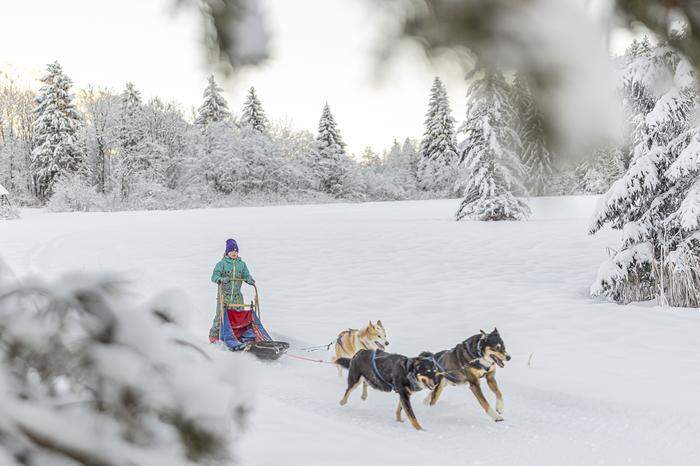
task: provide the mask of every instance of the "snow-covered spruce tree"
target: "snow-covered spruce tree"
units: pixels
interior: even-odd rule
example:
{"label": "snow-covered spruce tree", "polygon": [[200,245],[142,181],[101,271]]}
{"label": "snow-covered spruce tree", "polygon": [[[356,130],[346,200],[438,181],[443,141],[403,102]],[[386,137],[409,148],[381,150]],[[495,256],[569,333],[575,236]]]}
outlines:
{"label": "snow-covered spruce tree", "polygon": [[227,103],[221,93],[222,89],[216,83],[213,75],[209,75],[208,82],[203,94],[204,100],[197,112],[197,116],[194,123],[203,127],[211,123],[223,121],[230,118],[230,114]]}
{"label": "snow-covered spruce tree", "polygon": [[[211,185],[216,191],[230,193],[232,188],[230,181],[231,174],[223,172],[217,162],[221,157],[221,152],[225,150],[223,140],[230,140],[230,134],[226,133],[230,131],[229,121],[231,116],[225,99],[221,94],[221,89],[217,85],[211,74],[204,92],[204,100],[197,113],[194,123],[202,129],[201,152],[201,166],[199,171],[206,184]],[[222,181],[222,177],[227,179]]]}
{"label": "snow-covered spruce tree", "polygon": [[421,189],[443,193],[449,195],[455,194],[454,187],[457,175],[458,157],[455,140],[454,120],[452,116],[445,86],[439,78],[435,77],[431,88],[428,109],[425,120],[425,130],[420,146],[420,158],[418,166],[418,176]]}
{"label": "snow-covered spruce tree", "polygon": [[553,157],[547,146],[542,117],[531,94],[529,87],[522,74],[517,74],[512,85],[513,102],[517,115],[514,121],[514,125],[520,137],[522,150],[520,158],[527,171],[525,182],[530,194],[538,196],[547,194],[547,187],[551,185],[553,173]]}
{"label": "snow-covered spruce tree", "polygon": [[398,141],[399,140],[394,139],[391,147],[385,155],[384,159],[384,163],[388,171],[389,170],[396,170],[403,165],[404,160],[401,146]]}
{"label": "snow-covered spruce tree", "polygon": [[380,171],[382,167],[382,160],[378,154],[374,150],[371,146],[366,146],[361,155],[360,162],[361,165],[374,171]]}
{"label": "snow-covered spruce tree", "polygon": [[595,233],[606,225],[622,230],[622,244],[600,268],[591,290],[592,295],[602,295],[622,303],[657,298],[660,303],[678,306],[698,306],[700,302],[698,223],[697,173],[698,163],[697,128],[693,127],[693,116],[698,110],[697,81],[690,65],[680,54],[667,44],[652,45],[637,42],[627,52],[623,86],[627,107],[637,111],[629,116],[632,123],[630,165],[623,177],[614,183],[601,200],[589,231]]}
{"label": "snow-covered spruce tree", "polygon": [[603,147],[594,151],[591,157],[587,158],[579,164],[576,170],[578,181],[575,188],[577,193],[588,194],[601,194],[606,192],[614,182],[622,176],[625,171],[623,165],[623,156],[620,149],[616,147]]}
{"label": "snow-covered spruce tree", "polygon": [[268,130],[269,124],[268,120],[262,107],[262,105],[255,91],[254,87],[250,87],[243,109],[241,121],[242,124],[262,133],[264,133]]}
{"label": "snow-covered spruce tree", "polygon": [[81,169],[83,156],[79,150],[77,134],[80,122],[78,113],[74,105],[71,90],[72,82],[64,73],[59,63],[55,62],[47,66],[47,74],[40,80],[44,83],[36,99],[36,106],[34,110],[34,120],[32,128],[34,141],[34,146],[32,153],[31,169],[35,182],[36,193],[40,200],[44,202],[51,196],[56,181],[61,177],[75,174]]}
{"label": "snow-covered spruce tree", "polygon": [[411,193],[415,194],[417,190],[416,170],[415,169],[418,158],[417,151],[409,139],[406,139],[402,147],[396,139],[383,160],[383,176],[389,180],[395,188],[395,190],[403,190],[403,198],[407,197]]}
{"label": "snow-covered spruce tree", "polygon": [[317,138],[317,150],[315,155],[314,168],[317,178],[319,179],[321,191],[336,197],[342,196],[345,192],[345,178],[348,173],[348,168],[349,160],[345,150],[345,144],[341,137],[340,131],[335,121],[328,104],[326,103],[323,109],[319,124]]}
{"label": "snow-covered spruce tree", "polygon": [[161,295],[153,306],[141,307],[127,301],[119,283],[110,277],[73,275],[52,283],[35,280],[14,288],[0,278],[0,453],[2,465],[95,465],[108,466],[164,464],[186,466],[231,464],[234,446],[250,408],[250,384],[254,383],[245,361],[202,344],[177,322],[183,311],[169,305],[172,301]]}
{"label": "snow-covered spruce tree", "polygon": [[500,72],[486,71],[483,75],[472,82],[467,94],[468,103],[465,122],[462,130],[465,134],[462,156],[464,168],[460,182],[463,187],[464,197],[456,213],[456,220],[468,219],[475,220],[520,220],[529,216],[530,210],[526,203],[515,196],[514,192],[527,192],[521,181],[525,173],[518,156],[520,144],[517,132],[512,128],[514,113],[510,98],[510,88]]}
{"label": "snow-covered spruce tree", "polygon": [[146,169],[149,163],[146,154],[146,133],[144,109],[140,93],[130,81],[120,96],[120,111],[118,127],[119,153],[118,165],[116,169],[122,200],[128,197],[130,189],[140,172]]}
{"label": "snow-covered spruce tree", "polygon": [[418,169],[421,156],[417,149],[417,145],[416,141],[409,138],[406,138],[401,148],[401,152],[408,164],[409,170],[412,176],[412,185],[417,185],[418,179],[419,174]]}

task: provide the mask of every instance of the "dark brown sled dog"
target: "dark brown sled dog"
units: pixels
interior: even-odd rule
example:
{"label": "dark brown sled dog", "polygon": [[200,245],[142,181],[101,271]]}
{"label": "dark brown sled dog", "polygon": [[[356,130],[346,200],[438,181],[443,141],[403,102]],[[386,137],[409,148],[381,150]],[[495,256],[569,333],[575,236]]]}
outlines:
{"label": "dark brown sled dog", "polygon": [[[425,351],[415,358],[409,358],[403,355],[387,353],[380,350],[368,350],[362,349],[356,353],[352,359],[344,358],[337,359],[335,363],[349,370],[347,381],[347,388],[340,404],[345,405],[351,392],[362,382],[366,382],[375,389],[386,392],[395,391],[399,396],[399,401],[396,413],[396,420],[402,423],[401,413],[403,409],[414,428],[418,430],[423,429],[416,418],[410,402],[410,395],[425,388],[432,390],[436,387],[437,373],[438,371],[433,354]],[[366,390],[362,396],[362,400],[366,399],[367,395]]]}
{"label": "dark brown sled dog", "polygon": [[[495,378],[496,366],[503,368],[504,362],[511,359],[506,351],[505,344],[496,328],[488,334],[482,330],[476,335],[470,337],[450,350],[442,351],[435,354],[435,358],[440,371],[437,385],[425,401],[431,406],[436,404],[446,384],[455,385],[461,385],[468,384],[472,392],[485,412],[496,422],[503,420],[502,414],[504,410],[503,397]],[[480,382],[481,377],[486,377],[487,385],[497,397],[495,412],[490,406],[481,389]]]}

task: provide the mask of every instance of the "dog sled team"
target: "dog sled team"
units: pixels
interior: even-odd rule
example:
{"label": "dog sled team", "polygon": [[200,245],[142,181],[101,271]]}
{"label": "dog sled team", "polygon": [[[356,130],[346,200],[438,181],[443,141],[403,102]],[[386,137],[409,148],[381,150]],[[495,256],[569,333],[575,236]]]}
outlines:
{"label": "dog sled team", "polygon": [[[411,395],[426,388],[429,392],[425,402],[431,406],[436,404],[446,386],[467,385],[487,415],[497,422],[503,420],[504,402],[495,377],[497,368],[503,368],[505,362],[510,360],[504,343],[497,329],[489,333],[483,331],[468,338],[451,349],[441,351],[437,353],[423,352],[416,357],[408,357],[383,351],[389,344],[383,324],[379,320],[375,325],[370,321],[367,327],[360,330],[349,329],[341,333],[335,343],[335,363],[348,370],[347,387],[339,404],[345,405],[352,391],[362,384],[362,401],[368,397],[368,386],[380,391],[397,393],[399,398],[396,413],[396,421],[403,422],[402,415],[403,411],[415,429],[422,430],[411,405]],[[480,380],[486,378],[487,387],[497,396],[495,410],[491,407],[482,390]]]}
{"label": "dog sled team", "polygon": [[[422,429],[412,408],[411,395],[424,389],[429,392],[425,402],[431,406],[436,404],[446,386],[467,385],[486,414],[496,422],[503,420],[504,402],[495,377],[497,368],[503,368],[505,361],[511,360],[497,328],[489,333],[482,331],[457,344],[454,348],[433,353],[425,351],[413,358],[384,351],[389,344],[383,323],[379,320],[359,330],[349,329],[341,332],[335,342],[335,356],[333,361],[341,372],[343,367],[348,370],[346,390],[339,404],[345,405],[353,391],[362,383],[362,401],[368,397],[368,387],[385,392],[395,392],[399,398],[395,415],[398,422],[403,422],[403,411],[415,430]],[[244,304],[241,286],[243,282],[255,287],[255,282],[246,264],[239,256],[239,249],[236,240],[228,239],[224,256],[216,265],[210,279],[218,285],[217,310],[209,335],[210,343],[221,343],[233,351],[252,351],[256,356],[266,359],[275,359],[285,352],[289,345],[284,342],[273,342],[260,320],[256,287],[256,300],[250,305]],[[488,387],[496,397],[495,409],[491,407],[481,388],[481,379],[485,379]]]}

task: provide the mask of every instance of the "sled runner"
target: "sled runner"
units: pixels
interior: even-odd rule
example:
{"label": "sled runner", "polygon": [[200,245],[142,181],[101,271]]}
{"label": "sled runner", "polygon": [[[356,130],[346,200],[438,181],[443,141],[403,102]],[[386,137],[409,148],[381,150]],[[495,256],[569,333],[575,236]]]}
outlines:
{"label": "sled runner", "polygon": [[250,305],[242,304],[236,304],[226,307],[224,303],[221,287],[220,285],[218,293],[219,333],[218,340],[224,343],[230,351],[245,351],[251,353],[260,359],[267,360],[275,360],[285,354],[289,346],[287,342],[274,341],[270,336],[262,324],[259,294],[256,286],[252,285],[255,291],[255,296]]}

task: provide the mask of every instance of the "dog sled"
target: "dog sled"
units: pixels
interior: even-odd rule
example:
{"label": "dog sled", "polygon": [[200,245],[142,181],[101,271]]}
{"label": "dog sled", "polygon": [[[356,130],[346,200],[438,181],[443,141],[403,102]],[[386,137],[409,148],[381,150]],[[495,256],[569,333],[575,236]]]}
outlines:
{"label": "dog sled", "polygon": [[255,291],[254,300],[249,304],[238,304],[226,307],[224,303],[222,291],[220,285],[218,293],[219,331],[218,340],[226,346],[230,351],[241,352],[248,352],[262,360],[276,360],[286,353],[289,347],[287,342],[273,340],[263,325],[261,319],[261,310],[258,290],[256,285],[252,285]]}

